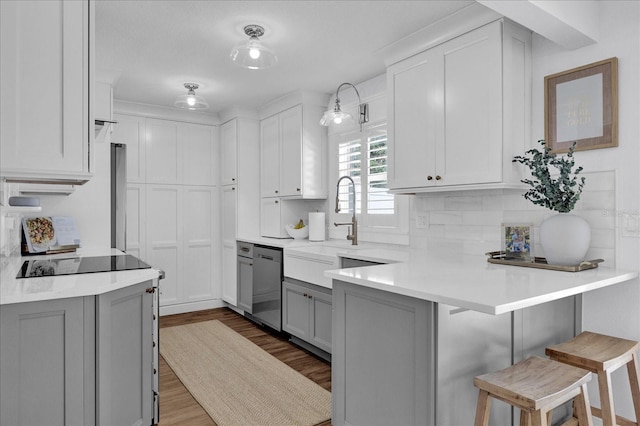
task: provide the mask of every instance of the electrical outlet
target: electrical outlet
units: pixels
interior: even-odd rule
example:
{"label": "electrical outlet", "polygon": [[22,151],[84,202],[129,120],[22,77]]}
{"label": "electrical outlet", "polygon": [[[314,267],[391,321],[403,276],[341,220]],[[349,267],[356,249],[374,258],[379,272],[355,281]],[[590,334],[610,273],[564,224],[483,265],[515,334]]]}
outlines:
{"label": "electrical outlet", "polygon": [[427,216],[423,214],[420,214],[416,216],[416,228],[419,229],[425,229],[427,224]]}
{"label": "electrical outlet", "polygon": [[634,214],[622,213],[622,237],[631,237],[640,238],[640,214]]}

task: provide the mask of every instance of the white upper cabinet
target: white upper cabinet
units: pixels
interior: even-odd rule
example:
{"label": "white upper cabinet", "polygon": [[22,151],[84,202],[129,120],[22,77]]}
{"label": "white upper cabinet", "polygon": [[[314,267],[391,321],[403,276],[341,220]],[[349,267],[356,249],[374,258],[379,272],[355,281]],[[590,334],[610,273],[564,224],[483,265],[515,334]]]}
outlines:
{"label": "white upper cabinet", "polygon": [[223,124],[220,128],[221,162],[222,185],[231,185],[237,183],[237,165],[238,123],[238,119],[233,119]]}
{"label": "white upper cabinet", "polygon": [[83,183],[92,176],[93,113],[90,109],[93,94],[91,68],[94,21],[91,1],[70,1],[53,0],[44,2],[0,1],[0,47],[2,54],[0,69],[0,89],[1,93],[0,120],[1,176],[18,180],[60,180]]}
{"label": "white upper cabinet", "polygon": [[125,144],[127,148],[127,182],[134,183],[177,184],[206,186],[217,185],[217,164],[219,153],[217,141],[217,129],[213,126],[154,119],[122,114],[115,114],[114,130],[111,139],[113,143]]}
{"label": "white upper cabinet", "polygon": [[395,192],[423,192],[445,190],[517,186],[521,177],[511,162],[513,155],[524,152],[529,133],[530,71],[531,33],[507,22],[496,21],[390,66],[387,72],[389,95],[389,172],[390,188]]}
{"label": "white upper cabinet", "polygon": [[184,165],[183,168],[183,183],[191,185],[217,185],[218,144],[216,142],[216,131],[213,126],[190,124],[182,124],[182,144]]}
{"label": "white upper cabinet", "polygon": [[183,152],[180,140],[180,132],[181,128],[180,123],[166,120],[146,119],[146,179],[148,183],[182,183],[182,156]]}
{"label": "white upper cabinet", "polygon": [[319,121],[322,115],[322,108],[308,105],[298,105],[266,118],[261,121],[261,197],[286,197],[310,199],[323,199],[327,197],[326,174],[325,170],[327,153],[326,142],[326,129],[319,125]]}
{"label": "white upper cabinet", "polygon": [[275,197],[279,196],[280,188],[280,159],[279,114],[265,119],[260,122],[261,180],[261,197]]}

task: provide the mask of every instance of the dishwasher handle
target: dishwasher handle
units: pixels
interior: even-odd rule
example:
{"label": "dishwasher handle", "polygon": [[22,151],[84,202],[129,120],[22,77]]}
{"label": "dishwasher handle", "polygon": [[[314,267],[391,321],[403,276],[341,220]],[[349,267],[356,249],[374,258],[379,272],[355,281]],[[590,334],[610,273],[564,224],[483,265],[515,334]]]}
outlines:
{"label": "dishwasher handle", "polygon": [[274,257],[273,256],[269,256],[261,254],[258,254],[257,258],[261,258],[272,261],[274,260]]}

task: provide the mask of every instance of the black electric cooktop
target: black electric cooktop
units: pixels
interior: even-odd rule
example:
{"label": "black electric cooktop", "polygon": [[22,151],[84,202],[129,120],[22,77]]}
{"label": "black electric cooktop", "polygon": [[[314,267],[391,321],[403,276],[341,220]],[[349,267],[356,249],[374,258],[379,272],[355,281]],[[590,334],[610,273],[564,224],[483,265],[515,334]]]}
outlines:
{"label": "black electric cooktop", "polygon": [[16,277],[17,278],[28,278],[46,276],[55,276],[79,274],[119,271],[142,269],[149,269],[151,266],[131,255],[113,255],[111,256],[83,257],[28,260],[24,262]]}

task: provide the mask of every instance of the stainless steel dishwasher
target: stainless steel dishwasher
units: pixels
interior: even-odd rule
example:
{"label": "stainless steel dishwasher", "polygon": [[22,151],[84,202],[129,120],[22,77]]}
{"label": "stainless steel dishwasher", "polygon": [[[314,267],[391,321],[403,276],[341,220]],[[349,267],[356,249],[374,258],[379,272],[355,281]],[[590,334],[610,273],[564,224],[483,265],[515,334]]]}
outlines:
{"label": "stainless steel dishwasher", "polygon": [[253,281],[253,295],[252,314],[257,321],[269,326],[281,332],[281,293],[283,273],[282,260],[282,249],[254,245],[254,252]]}
{"label": "stainless steel dishwasher", "polygon": [[238,306],[243,309],[246,317],[262,325],[281,331],[281,292],[283,275],[282,258],[282,249],[242,242],[238,242]]}

